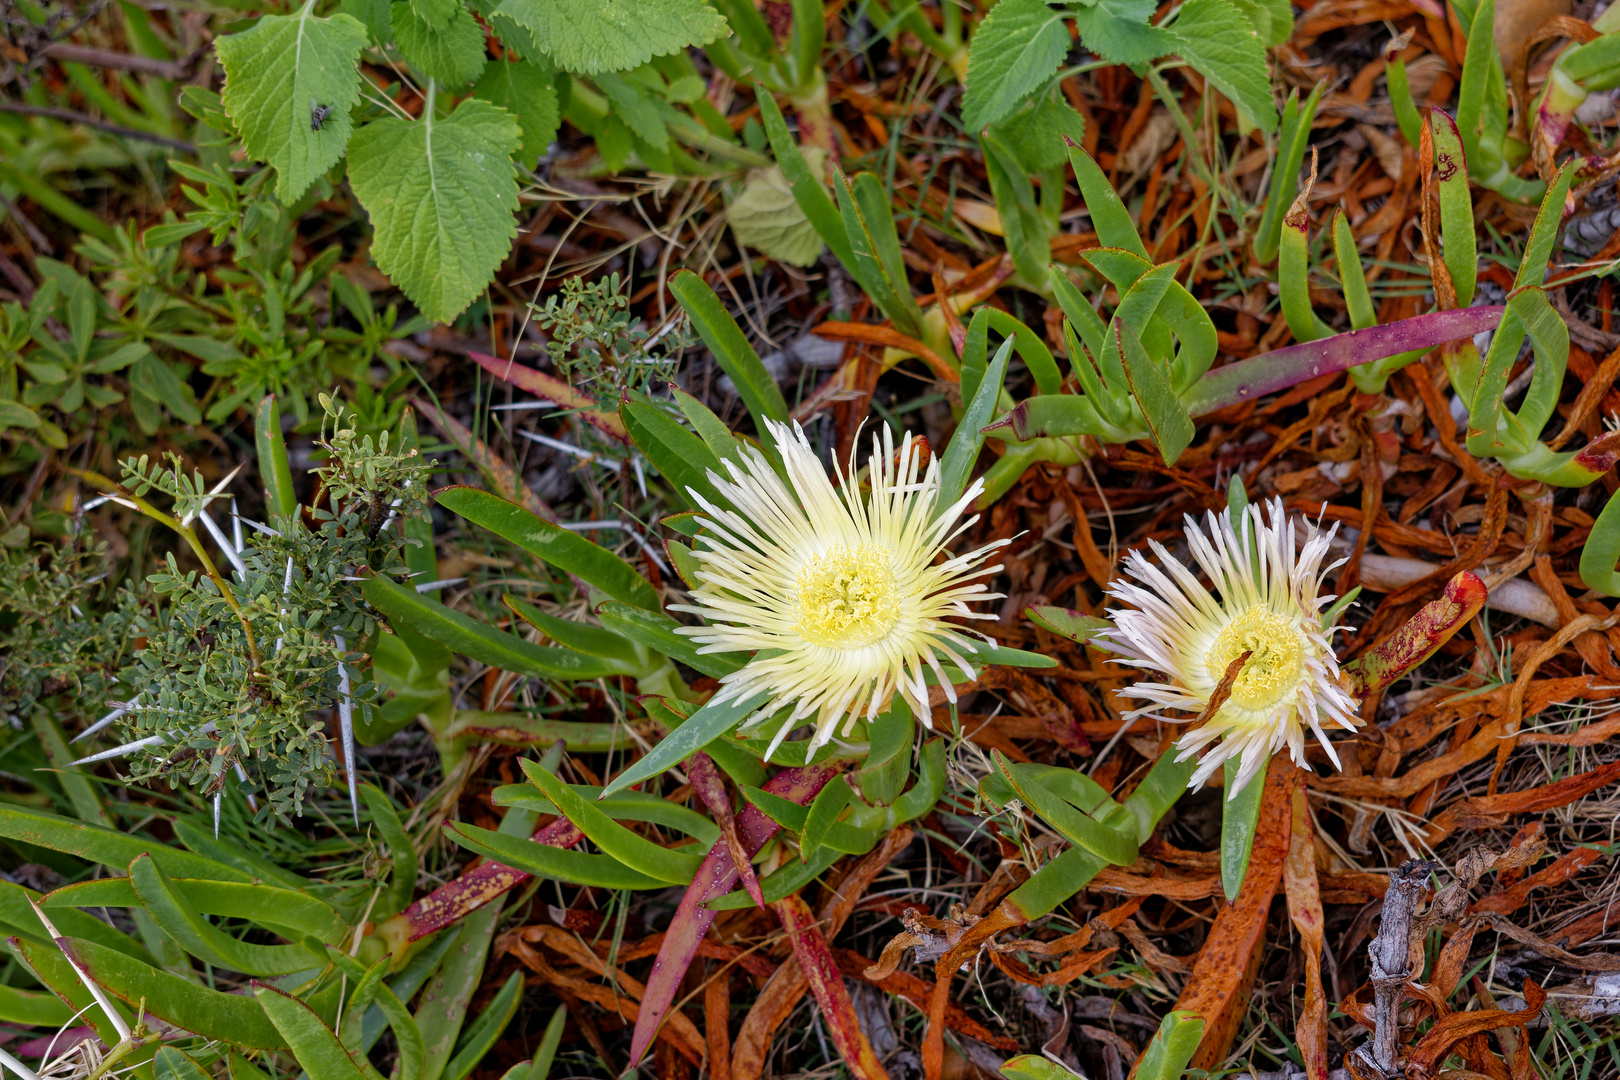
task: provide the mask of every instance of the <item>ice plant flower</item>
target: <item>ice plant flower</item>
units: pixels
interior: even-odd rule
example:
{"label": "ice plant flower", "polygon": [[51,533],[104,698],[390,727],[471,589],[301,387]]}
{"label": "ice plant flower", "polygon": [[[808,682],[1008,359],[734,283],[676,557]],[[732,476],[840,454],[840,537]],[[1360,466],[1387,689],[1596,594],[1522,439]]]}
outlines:
{"label": "ice plant flower", "polygon": [[678,628],[710,653],[755,652],[741,669],[724,676],[712,702],[761,700],[741,724],[755,724],[791,705],[769,748],[773,753],[788,731],[813,717],[816,747],[830,741],[839,725],[848,736],[858,719],[872,720],[899,694],[923,723],[932,726],[925,672],[931,670],[951,701],[956,699],[941,659],[968,681],[977,676],[969,657],[973,644],[954,620],[994,619],[996,615],[972,611],[968,602],[1000,599],[980,579],[1002,569],[984,562],[1008,541],[998,541],[966,554],[939,558],[951,540],[978,519],[957,520],[983,489],[977,480],[952,505],[941,506],[940,462],[936,456],[923,470],[924,445],[907,434],[897,452],[888,427],[873,438],[868,495],[862,495],[852,455],[834,487],[798,424],[768,423],[768,433],[784,465],[785,482],[758,449],[745,446],[740,458],[724,460],[726,478],[709,471],[709,481],[731,507],[717,506],[696,491],[691,492],[701,508],[694,604],[671,607],[705,617],[707,625]]}
{"label": "ice plant flower", "polygon": [[[1189,515],[1184,528],[1193,557],[1213,586],[1213,593],[1157,541],[1150,544],[1163,569],[1133,550],[1125,559],[1125,571],[1137,581],[1118,580],[1107,589],[1112,597],[1133,606],[1107,611],[1114,626],[1097,637],[1125,663],[1163,674],[1167,681],[1134,683],[1120,694],[1150,703],[1125,714],[1183,723],[1204,713],[1232,663],[1249,652],[1225,700],[1205,722],[1176,741],[1181,761],[1208,748],[1190,782],[1195,790],[1230,758],[1240,758],[1239,772],[1226,797],[1232,798],[1286,745],[1294,762],[1304,768],[1304,728],[1309,725],[1337,768],[1340,762],[1322,727],[1325,722],[1347,730],[1360,726],[1357,702],[1341,684],[1339,666],[1320,617],[1335,596],[1321,594],[1323,579],[1339,562],[1323,566],[1335,528],[1324,534],[1307,521],[1305,541],[1296,554],[1295,525],[1285,516],[1280,499],[1272,501],[1265,524],[1259,506],[1207,515],[1204,529]],[[1193,716],[1165,715],[1173,709]]]}

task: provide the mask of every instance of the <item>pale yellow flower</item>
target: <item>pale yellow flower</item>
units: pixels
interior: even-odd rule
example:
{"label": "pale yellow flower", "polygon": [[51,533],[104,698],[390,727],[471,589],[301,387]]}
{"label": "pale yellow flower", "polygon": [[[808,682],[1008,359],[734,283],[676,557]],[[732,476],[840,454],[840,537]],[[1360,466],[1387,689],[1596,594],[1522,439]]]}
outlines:
{"label": "pale yellow flower", "polygon": [[940,463],[937,457],[922,469],[923,446],[907,434],[897,452],[887,426],[873,441],[868,495],[862,496],[852,456],[835,489],[799,426],[771,422],[767,433],[785,466],[786,483],[757,448],[746,447],[741,462],[725,460],[726,477],[709,472],[709,480],[730,506],[720,507],[692,491],[702,509],[695,604],[671,607],[703,616],[709,625],[679,628],[709,653],[754,652],[744,667],[724,677],[714,703],[766,697],[742,722],[747,727],[792,706],[770,745],[773,752],[788,731],[813,717],[816,747],[830,741],[839,725],[847,736],[858,719],[872,720],[898,692],[924,724],[932,726],[925,675],[931,670],[953,703],[952,678],[974,679],[973,642],[953,620],[995,619],[996,615],[972,611],[968,602],[1001,599],[979,580],[1002,569],[984,561],[1008,541],[998,541],[962,556],[949,557],[945,545],[978,519],[957,520],[983,489],[978,480],[952,505],[940,507]]}
{"label": "pale yellow flower", "polygon": [[[1108,610],[1114,627],[1098,636],[1124,663],[1164,674],[1168,681],[1135,683],[1120,694],[1150,703],[1127,714],[1183,723],[1202,714],[1232,661],[1251,651],[1224,704],[1204,724],[1177,740],[1182,761],[1208,747],[1190,783],[1195,790],[1231,757],[1242,762],[1226,797],[1233,797],[1286,745],[1294,762],[1304,768],[1304,728],[1312,729],[1337,768],[1340,762],[1323,729],[1324,722],[1348,730],[1360,726],[1357,703],[1339,683],[1339,666],[1320,616],[1335,597],[1321,593],[1324,576],[1340,563],[1323,566],[1333,531],[1323,534],[1307,521],[1305,540],[1296,553],[1294,523],[1285,516],[1280,499],[1269,504],[1269,524],[1263,522],[1260,507],[1251,505],[1238,520],[1247,524],[1240,537],[1230,510],[1207,515],[1204,530],[1188,515],[1184,530],[1194,559],[1214,586],[1214,594],[1159,543],[1150,544],[1163,569],[1133,550],[1125,560],[1125,572],[1142,584],[1119,579],[1108,588],[1109,595],[1133,607]],[[1192,714],[1172,717],[1166,710]]]}

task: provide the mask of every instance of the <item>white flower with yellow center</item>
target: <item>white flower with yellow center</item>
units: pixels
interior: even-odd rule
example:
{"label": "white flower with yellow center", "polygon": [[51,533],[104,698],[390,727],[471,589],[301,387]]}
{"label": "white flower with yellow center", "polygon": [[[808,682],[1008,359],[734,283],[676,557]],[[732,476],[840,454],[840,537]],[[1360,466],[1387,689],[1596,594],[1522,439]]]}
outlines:
{"label": "white flower with yellow center", "polygon": [[[907,434],[897,453],[889,429],[874,437],[869,470],[870,495],[862,495],[852,456],[835,489],[799,426],[770,422],[768,433],[784,465],[785,483],[758,449],[745,447],[742,461],[724,461],[729,478],[709,472],[709,480],[731,507],[722,508],[692,491],[702,509],[695,604],[671,607],[703,616],[709,625],[678,628],[710,653],[756,652],[742,668],[723,677],[713,704],[769,696],[742,721],[745,727],[792,706],[769,748],[772,753],[789,730],[813,716],[815,747],[830,741],[841,720],[846,736],[859,718],[874,719],[898,691],[922,723],[932,726],[925,673],[930,669],[953,703],[952,676],[973,680],[972,642],[951,619],[995,619],[995,615],[972,611],[967,602],[1000,599],[977,580],[1002,569],[982,563],[1008,541],[999,541],[965,555],[949,557],[944,546],[978,519],[957,520],[983,490],[978,480],[952,505],[941,507],[939,458],[922,470],[923,446]],[[941,659],[956,670],[948,676]]]}
{"label": "white flower with yellow center", "polygon": [[[1241,537],[1230,510],[1206,516],[1206,532],[1188,515],[1185,530],[1192,555],[1214,587],[1213,594],[1157,541],[1150,544],[1163,570],[1133,550],[1125,559],[1125,571],[1142,584],[1116,580],[1107,591],[1133,608],[1108,610],[1114,627],[1098,636],[1123,662],[1167,675],[1169,681],[1135,683],[1120,694],[1151,703],[1126,714],[1183,723],[1205,712],[1232,663],[1249,653],[1224,702],[1203,724],[1177,740],[1181,761],[1218,742],[1202,759],[1190,783],[1195,790],[1230,758],[1240,757],[1239,772],[1226,797],[1234,797],[1284,745],[1297,765],[1304,767],[1304,727],[1310,726],[1337,768],[1340,762],[1322,727],[1324,721],[1349,730],[1360,726],[1357,702],[1339,683],[1339,666],[1321,621],[1322,610],[1336,598],[1320,594],[1324,576],[1340,563],[1323,566],[1334,529],[1324,535],[1306,521],[1307,535],[1296,557],[1294,524],[1286,518],[1280,499],[1269,504],[1270,524],[1263,524],[1259,506],[1249,506],[1238,518]],[[1193,717],[1164,715],[1164,709],[1190,713]]]}

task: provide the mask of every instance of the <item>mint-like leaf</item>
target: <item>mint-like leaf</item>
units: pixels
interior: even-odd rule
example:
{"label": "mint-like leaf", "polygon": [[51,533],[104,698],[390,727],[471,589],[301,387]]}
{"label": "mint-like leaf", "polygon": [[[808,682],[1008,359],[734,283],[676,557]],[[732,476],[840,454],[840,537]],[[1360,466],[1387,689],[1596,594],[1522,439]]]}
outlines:
{"label": "mint-like leaf", "polygon": [[395,40],[407,61],[421,72],[449,87],[463,87],[482,72],[486,59],[485,36],[477,22],[465,8],[457,4],[447,22],[436,26],[421,15],[416,5],[405,0],[398,0],[392,5],[391,16]]}
{"label": "mint-like leaf", "polygon": [[[1006,117],[1025,98],[1046,83],[1069,48],[1070,38],[1062,23],[1062,12],[1049,7],[1043,0],[999,0],[974,34],[970,48],[962,119],[969,130],[975,132]],[[1153,0],[1145,0],[1152,11]]]}
{"label": "mint-like leaf", "polygon": [[505,108],[516,117],[522,129],[521,165],[532,170],[556,136],[559,126],[559,104],[554,82],[558,75],[526,62],[498,60],[489,62],[473,90],[475,96]]}
{"label": "mint-like leaf", "polygon": [[1233,102],[1237,109],[1265,132],[1276,132],[1277,110],[1272,96],[1263,43],[1252,22],[1229,0],[1186,0],[1170,33],[1178,40],[1173,49]]}
{"label": "mint-like leaf", "polygon": [[476,98],[465,99],[448,118],[434,117],[431,108],[415,123],[389,118],[368,123],[355,134],[349,153],[349,181],[376,230],[372,253],[378,265],[431,319],[444,322],[456,317],[483,290],[507,254],[517,230],[514,215],[518,205],[518,187],[510,159],[522,143],[521,125],[506,110]]}
{"label": "mint-like leaf", "polygon": [[1042,92],[995,126],[995,135],[1014,152],[1029,172],[1042,172],[1063,165],[1068,159],[1065,136],[1077,144],[1083,142],[1084,120],[1054,87]]}
{"label": "mint-like leaf", "polygon": [[1250,21],[1260,36],[1262,43],[1268,49],[1285,43],[1291,38],[1294,25],[1292,6],[1289,0],[1232,0]]}
{"label": "mint-like leaf", "polygon": [[672,54],[691,46],[707,44],[728,32],[726,20],[701,0],[503,0],[495,14],[509,17],[531,30],[535,44],[567,71],[587,74],[634,69],[655,56]]}
{"label": "mint-like leaf", "polygon": [[641,140],[657,150],[668,152],[670,144],[670,136],[661,110],[670,108],[640,83],[611,73],[603,73],[592,78],[596,85],[612,102],[614,114]]}
{"label": "mint-like leaf", "polygon": [[434,27],[443,27],[455,17],[457,10],[461,7],[460,0],[409,0],[414,11],[423,20]]}
{"label": "mint-like leaf", "polygon": [[1156,0],[1099,0],[1094,6],[1074,10],[1076,25],[1082,42],[1087,49],[1109,63],[1141,66],[1174,50],[1179,40],[1172,33],[1148,23],[1149,18],[1157,8]]}
{"label": "mint-like leaf", "polygon": [[391,0],[340,0],[340,9],[362,23],[378,43],[386,45],[392,41],[392,29],[390,13]]}
{"label": "mint-like leaf", "polygon": [[[314,0],[309,0],[296,15],[266,16],[247,31],[219,38],[215,48],[227,75],[221,101],[240,132],[246,149],[254,158],[268,161],[277,171],[277,196],[287,205],[301,196],[315,179],[341,159],[353,129],[350,111],[361,97],[357,57],[367,43],[367,31],[361,23],[345,13],[319,19],[313,16]],[[332,109],[318,129],[312,124],[312,105]]]}

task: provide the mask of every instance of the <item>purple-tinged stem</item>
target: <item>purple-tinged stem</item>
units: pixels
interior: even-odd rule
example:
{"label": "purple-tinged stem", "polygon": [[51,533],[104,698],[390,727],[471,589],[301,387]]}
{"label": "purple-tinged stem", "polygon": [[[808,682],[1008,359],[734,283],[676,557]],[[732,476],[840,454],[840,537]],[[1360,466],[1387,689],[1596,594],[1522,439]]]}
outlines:
{"label": "purple-tinged stem", "polygon": [[630,444],[629,434],[618,412],[602,410],[595,399],[576,390],[567,383],[543,372],[486,354],[469,351],[468,356],[493,376],[566,409],[577,413],[593,427],[626,447]]}
{"label": "purple-tinged stem", "polygon": [[1303,344],[1294,345],[1219,368],[1204,375],[1183,398],[1191,415],[1199,416],[1288,388],[1306,380],[1414,350],[1429,349],[1497,328],[1505,308],[1497,305],[1433,312],[1387,324],[1347,332]]}
{"label": "purple-tinged stem", "polygon": [[[635,1068],[651,1045],[659,1027],[674,1002],[680,984],[717,913],[704,905],[730,892],[739,880],[739,870],[723,839],[717,842],[700,866],[672,918],[647,982],[633,1037],[629,1067]],[[841,761],[827,764],[783,769],[765,783],[764,791],[806,806],[843,767]],[[780,830],[780,826],[750,804],[736,818],[737,829],[745,854],[750,857]]]}
{"label": "purple-tinged stem", "polygon": [[[446,927],[524,883],[532,876],[528,873],[492,860],[484,862],[414,902],[402,911],[379,925],[375,932],[397,959],[408,944]],[[532,842],[559,848],[573,848],[584,836],[567,818],[559,818],[531,835]]]}
{"label": "purple-tinged stem", "polygon": [[800,896],[793,894],[772,905],[783,925],[810,990],[820,1008],[833,1042],[848,1066],[855,1080],[890,1080],[860,1027],[852,1002],[835,958],[810,909]]}
{"label": "purple-tinged stem", "polygon": [[699,750],[686,762],[686,772],[695,792],[710,812],[721,831],[721,836],[739,872],[742,886],[758,907],[763,908],[765,903],[757,876],[738,835],[730,799],[718,771],[710,757]]}

